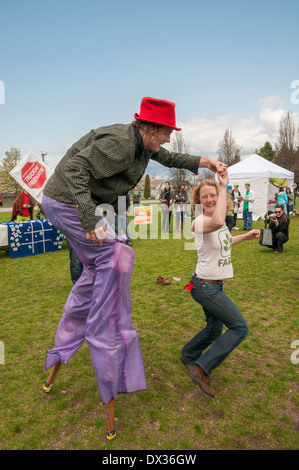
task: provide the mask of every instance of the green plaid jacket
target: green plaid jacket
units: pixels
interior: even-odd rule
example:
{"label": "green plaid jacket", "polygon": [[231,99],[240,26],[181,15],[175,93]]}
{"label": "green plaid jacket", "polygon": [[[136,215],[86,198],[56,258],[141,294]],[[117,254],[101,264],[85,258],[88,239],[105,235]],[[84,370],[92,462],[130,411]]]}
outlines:
{"label": "green plaid jacket", "polygon": [[169,152],[162,147],[159,152],[155,153],[144,150],[141,134],[132,124],[117,124],[103,127],[92,130],[76,142],[72,146],[58,164],[53,175],[49,179],[44,190],[44,194],[60,202],[74,204],[83,229],[87,232],[95,229],[96,225],[101,223],[101,216],[95,213],[96,206],[102,203],[114,205],[117,201],[118,197],[126,194],[135,187],[144,174],[150,159],[154,160],[167,167],[174,167],[187,169],[197,174],[200,160],[199,156]]}

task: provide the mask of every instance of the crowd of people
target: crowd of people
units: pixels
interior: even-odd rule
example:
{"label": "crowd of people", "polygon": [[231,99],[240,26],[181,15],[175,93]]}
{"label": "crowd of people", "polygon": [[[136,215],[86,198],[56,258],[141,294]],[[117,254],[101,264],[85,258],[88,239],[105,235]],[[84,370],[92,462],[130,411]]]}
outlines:
{"label": "crowd of people", "polygon": [[[161,233],[172,232],[171,220],[174,216],[173,226],[176,231],[184,232],[185,217],[194,218],[191,202],[196,185],[187,190],[186,182],[181,182],[172,190],[170,181],[165,181],[164,186],[160,192],[159,197],[161,212]],[[273,249],[274,253],[283,252],[283,244],[287,242],[289,237],[288,230],[291,214],[295,213],[296,191],[292,192],[290,188],[281,186],[275,196],[276,205],[274,211],[269,211],[265,216],[272,232]],[[241,214],[243,225],[241,230],[250,231],[253,226],[253,215],[255,195],[250,182],[246,182],[242,196],[238,183],[228,184],[227,189],[228,206],[225,221],[229,231],[241,229],[237,225],[238,214]],[[113,228],[117,235],[125,234],[127,245],[132,246],[129,228],[130,199],[135,207],[141,204],[142,191],[136,185],[131,193],[126,195],[126,207],[119,211],[116,204],[114,208],[114,215]],[[15,198],[10,221],[24,221],[33,219],[33,213],[36,202],[26,190],[22,190]],[[82,272],[83,268],[70,244],[68,244],[70,252],[71,275],[74,284]],[[39,212],[35,215],[39,219],[42,209],[39,205]],[[0,205],[4,205],[1,197],[0,199]]]}

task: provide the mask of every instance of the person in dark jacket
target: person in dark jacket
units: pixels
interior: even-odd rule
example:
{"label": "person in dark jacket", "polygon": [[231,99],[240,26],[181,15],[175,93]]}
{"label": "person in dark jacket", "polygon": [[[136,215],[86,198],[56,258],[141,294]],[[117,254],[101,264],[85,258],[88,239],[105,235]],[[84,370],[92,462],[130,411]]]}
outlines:
{"label": "person in dark jacket", "polygon": [[188,195],[186,190],[185,189],[185,183],[179,183],[178,187],[174,194],[174,200],[176,216],[176,231],[179,231],[179,225],[181,220],[181,232],[183,232],[184,226],[184,222],[185,218],[188,199]]}
{"label": "person in dark jacket", "polygon": [[289,226],[290,220],[288,216],[284,210],[284,205],[277,204],[275,207],[275,212],[268,215],[267,219],[270,223],[269,222],[269,227],[272,232],[272,238],[273,242],[272,247],[275,253],[282,253],[283,249],[283,244],[289,240]]}
{"label": "person in dark jacket", "polygon": [[173,194],[170,185],[169,181],[167,181],[166,180],[164,189],[160,192],[160,197],[162,217],[162,221],[161,225],[162,231],[163,233],[171,231],[170,230],[170,224],[172,209]]}

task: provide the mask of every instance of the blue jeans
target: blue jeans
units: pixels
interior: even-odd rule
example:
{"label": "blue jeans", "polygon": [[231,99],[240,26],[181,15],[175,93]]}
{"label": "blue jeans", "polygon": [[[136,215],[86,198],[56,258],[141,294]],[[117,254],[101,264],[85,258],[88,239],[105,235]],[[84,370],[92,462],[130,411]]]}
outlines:
{"label": "blue jeans", "polygon": [[247,210],[243,211],[243,228],[251,230],[252,228],[252,212],[249,212],[248,208]]}
{"label": "blue jeans", "polygon": [[115,217],[115,232],[120,236],[122,232],[127,236],[129,242],[131,239],[128,225],[129,223],[129,219],[127,215],[126,214],[122,214]]}
{"label": "blue jeans", "polygon": [[70,265],[70,269],[71,279],[73,283],[74,284],[75,284],[81,275],[83,271],[83,266],[71,245],[70,246],[67,240],[66,240],[68,245],[69,251]]}
{"label": "blue jeans", "polygon": [[[205,281],[200,281],[193,277],[192,282],[195,288],[191,290],[192,297],[201,305],[204,311],[206,319],[206,327],[194,336],[183,348],[181,352],[184,360],[191,365],[197,364],[209,375],[242,341],[248,335],[248,329],[246,321],[240,311],[228,297],[223,292],[223,286]],[[223,335],[222,333],[224,324],[228,329]]]}

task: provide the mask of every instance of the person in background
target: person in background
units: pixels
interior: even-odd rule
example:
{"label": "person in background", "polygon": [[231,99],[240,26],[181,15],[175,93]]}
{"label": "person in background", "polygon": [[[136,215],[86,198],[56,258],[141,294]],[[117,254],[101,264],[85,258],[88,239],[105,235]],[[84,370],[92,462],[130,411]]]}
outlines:
{"label": "person in background", "polygon": [[76,253],[70,244],[69,244],[67,238],[66,240],[69,251],[70,268],[70,272],[72,283],[74,284],[77,282],[81,275],[83,271],[83,263],[81,263]]}
{"label": "person in background", "polygon": [[183,232],[184,227],[184,223],[186,212],[188,197],[187,191],[185,189],[185,183],[179,183],[178,187],[174,194],[174,200],[176,216],[176,231],[179,231],[179,226],[181,221],[181,232]]}
{"label": "person in background", "polygon": [[3,206],[3,203],[1,193],[0,194],[0,206]]}
{"label": "person in background", "polygon": [[231,232],[234,226],[234,221],[233,202],[233,187],[230,185],[227,186],[228,204],[228,209],[225,221],[226,225],[230,232]]}
{"label": "person in background", "polygon": [[252,220],[253,206],[255,198],[255,196],[254,191],[250,189],[250,183],[245,183],[245,187],[246,191],[245,196],[243,199],[244,203],[243,204],[243,226],[242,230],[251,230],[252,228]]}
{"label": "person in background", "polygon": [[288,198],[286,193],[283,187],[280,187],[277,196],[277,204],[285,206],[284,207],[284,211],[286,215],[287,213]]}
{"label": "person in background", "polygon": [[[227,172],[222,175],[218,174],[219,185],[215,180],[205,180],[200,183],[194,192],[193,202],[195,206],[202,204],[203,213],[197,216],[192,225],[198,257],[196,268],[189,285],[184,287],[202,307],[206,318],[206,326],[191,339],[181,350],[181,360],[187,367],[189,377],[208,395],[214,399],[216,392],[212,387],[210,378],[212,371],[222,363],[229,355],[244,339],[248,332],[248,327],[245,319],[237,307],[223,291],[223,285],[226,279],[233,277],[233,269],[231,259],[231,246],[249,240],[258,239],[260,230],[253,230],[247,233],[232,237],[225,223],[228,206],[227,190],[228,176]],[[227,330],[222,334],[224,324]]]}
{"label": "person in background", "polygon": [[239,190],[239,185],[238,183],[234,183],[233,197],[234,209],[233,207],[234,217],[234,224],[233,229],[235,230],[239,230],[239,229],[236,225],[238,214],[240,209],[241,199],[241,193]]}
{"label": "person in background", "polygon": [[12,213],[10,221],[26,221],[33,220],[33,215],[35,203],[34,199],[26,190],[22,190],[17,196],[14,201],[13,206]]}
{"label": "person in background", "polygon": [[287,196],[288,201],[287,206],[287,215],[290,216],[294,209],[294,193],[292,193],[290,188],[288,187],[287,187],[285,192]]}
{"label": "person in background", "polygon": [[173,198],[173,194],[170,186],[170,182],[166,180],[164,189],[160,192],[160,196],[159,198],[161,205],[162,221],[161,225],[162,233],[169,232],[170,232],[170,228],[171,214],[172,213],[171,209]]}
{"label": "person in background", "polygon": [[289,225],[290,221],[289,216],[285,213],[283,204],[275,206],[275,212],[268,215],[267,219],[269,223],[269,227],[272,232],[272,238],[273,242],[272,244],[272,248],[275,254],[283,253],[283,244],[289,240]]}
{"label": "person in background", "polygon": [[294,217],[296,214],[296,201],[298,194],[297,185],[295,182],[293,185],[294,193],[293,191],[294,197],[293,213]]}
{"label": "person in background", "polygon": [[130,201],[129,194],[127,194],[126,197],[126,207],[121,207],[115,206],[116,211],[115,214],[115,231],[118,236],[119,236],[123,233],[126,237],[127,238],[125,242],[127,245],[132,246],[131,240],[131,236],[129,230],[129,218],[128,216],[130,208]]}
{"label": "person in background", "polygon": [[137,186],[136,185],[132,193],[133,207],[136,206],[136,207],[139,206],[140,202],[140,198],[141,196],[140,191],[139,191]]}

